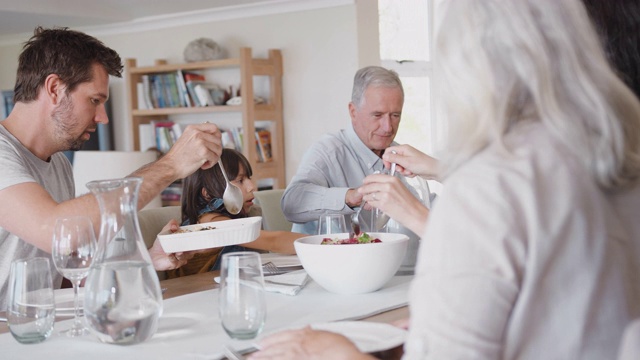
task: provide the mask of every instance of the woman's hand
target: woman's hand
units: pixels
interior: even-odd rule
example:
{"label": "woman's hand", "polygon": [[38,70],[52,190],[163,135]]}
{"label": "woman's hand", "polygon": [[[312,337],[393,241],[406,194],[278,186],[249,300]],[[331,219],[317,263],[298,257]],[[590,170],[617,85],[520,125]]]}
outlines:
{"label": "woman's hand", "polygon": [[363,195],[363,200],[373,207],[377,208],[381,210],[390,217],[410,229],[417,234],[421,234],[428,218],[429,210],[416,198],[413,195],[397,177],[383,174],[368,175],[364,180],[364,184],[357,190]]}
{"label": "woman's hand", "polygon": [[[195,255],[195,251],[189,252],[180,252],[167,254],[163,249],[157,237],[149,251],[154,267],[156,271],[172,270],[180,267],[184,265]],[[178,222],[174,219],[172,219],[163,227],[162,232],[166,232],[169,231],[174,232],[178,230],[179,226]]]}
{"label": "woman's hand", "polygon": [[307,327],[300,330],[293,330],[283,331],[267,337],[263,339],[258,343],[261,350],[250,355],[248,359],[252,360],[263,359],[276,359],[280,360],[295,359],[332,359],[336,360],[345,359],[372,359],[374,358],[360,352],[353,343],[343,336],[332,332],[312,330],[311,328]]}
{"label": "woman's hand", "polygon": [[400,145],[396,146],[392,146],[386,149],[382,158],[386,168],[390,168],[392,162],[396,162],[396,171],[406,176],[411,177],[417,175],[427,179],[438,180],[439,162],[434,158],[425,154],[409,145]]}

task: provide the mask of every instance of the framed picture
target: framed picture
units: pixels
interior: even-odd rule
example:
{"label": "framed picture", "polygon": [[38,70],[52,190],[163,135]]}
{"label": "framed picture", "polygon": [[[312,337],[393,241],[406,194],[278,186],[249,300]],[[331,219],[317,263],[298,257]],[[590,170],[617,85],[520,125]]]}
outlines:
{"label": "framed picture", "polygon": [[2,119],[7,118],[12,109],[14,104],[13,99],[13,90],[4,90],[1,92],[2,96]]}

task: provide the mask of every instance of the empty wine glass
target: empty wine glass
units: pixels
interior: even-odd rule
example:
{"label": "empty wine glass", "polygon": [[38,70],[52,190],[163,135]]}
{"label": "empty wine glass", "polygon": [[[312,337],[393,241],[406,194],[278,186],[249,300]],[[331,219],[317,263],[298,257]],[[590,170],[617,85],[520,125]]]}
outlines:
{"label": "empty wine glass", "polygon": [[52,246],[52,256],[56,269],[65,277],[70,280],[73,286],[74,294],[74,323],[70,329],[61,332],[71,337],[80,336],[89,333],[80,319],[80,310],[78,294],[78,289],[82,281],[88,274],[96,249],[96,242],[93,225],[90,219],[84,216],[73,216],[75,217],[61,218],[57,219],[54,232]]}

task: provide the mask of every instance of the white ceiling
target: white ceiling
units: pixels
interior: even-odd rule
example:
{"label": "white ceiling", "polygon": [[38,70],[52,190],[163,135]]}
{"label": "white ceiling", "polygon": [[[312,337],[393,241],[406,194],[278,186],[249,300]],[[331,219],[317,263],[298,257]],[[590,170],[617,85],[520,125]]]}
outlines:
{"label": "white ceiling", "polygon": [[264,6],[305,1],[306,0],[0,0],[0,38],[15,35],[30,34],[36,26],[50,27],[59,26],[74,28],[83,28],[122,23],[128,23],[183,13],[230,9],[240,10],[258,5]]}

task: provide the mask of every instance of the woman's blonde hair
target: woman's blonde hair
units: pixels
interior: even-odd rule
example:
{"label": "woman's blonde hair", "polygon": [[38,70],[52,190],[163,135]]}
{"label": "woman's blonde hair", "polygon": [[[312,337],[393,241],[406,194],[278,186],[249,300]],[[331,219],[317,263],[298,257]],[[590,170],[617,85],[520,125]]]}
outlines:
{"label": "woman's blonde hair", "polygon": [[451,0],[445,4],[443,16],[440,20],[435,52],[436,88],[442,96],[444,112],[449,122],[448,153],[443,157],[447,174],[491,143],[502,143],[511,126],[521,121],[540,121],[558,140],[564,144],[582,160],[600,186],[606,189],[617,189],[637,184],[640,173],[640,104],[634,95],[612,71],[604,55],[601,45],[581,2],[576,0]]}

